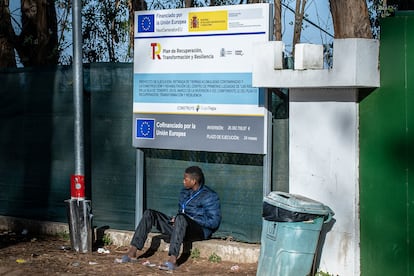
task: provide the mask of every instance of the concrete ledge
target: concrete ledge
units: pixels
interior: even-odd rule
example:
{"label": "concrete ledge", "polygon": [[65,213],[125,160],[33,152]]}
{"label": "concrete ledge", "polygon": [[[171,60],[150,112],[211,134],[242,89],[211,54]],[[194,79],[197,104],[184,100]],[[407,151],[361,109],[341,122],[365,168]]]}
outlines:
{"label": "concrete ledge", "polygon": [[253,66],[252,83],[254,87],[298,88],[371,88],[380,86],[379,59],[379,41],[373,39],[350,38],[346,39],[335,39],[333,50],[333,69],[299,70],[286,69],[280,70],[275,70],[274,57],[283,54],[271,52],[276,49],[280,51],[281,47],[272,47],[272,45],[281,43],[277,41],[270,41],[255,45],[256,49],[254,53]]}
{"label": "concrete ledge", "polygon": [[[201,241],[193,243],[193,249],[196,248],[200,251],[200,257],[207,258],[214,253],[221,257],[223,261],[229,261],[241,263],[254,263],[258,261],[260,250],[260,244],[251,244],[215,239],[211,239],[209,240]],[[122,246],[129,246],[131,240],[133,235],[133,231],[122,231],[118,230],[108,229],[105,232],[114,244]],[[169,245],[162,238],[158,250],[168,252]],[[147,248],[151,246],[152,239],[161,234],[154,233],[150,233],[145,245]]]}
{"label": "concrete ledge", "polygon": [[46,221],[39,221],[21,218],[18,218],[6,216],[0,216],[0,231],[12,231],[20,234],[23,230],[27,230],[30,233],[37,234],[54,235],[58,234],[69,233],[69,228],[67,223],[54,222]]}
{"label": "concrete ledge", "polygon": [[[200,257],[207,258],[214,253],[221,257],[223,261],[229,261],[239,263],[255,263],[258,261],[260,252],[260,244],[250,244],[224,240],[216,239],[209,240],[203,241],[193,243],[193,248],[197,248],[200,252]],[[0,216],[0,231],[12,231],[20,234],[25,228],[30,233],[54,235],[65,233],[69,233],[69,228],[67,223],[63,223],[46,221],[39,221],[12,217],[4,216]],[[121,246],[129,246],[131,239],[133,235],[133,231],[125,231],[113,229],[107,229],[103,232],[109,236],[114,245]],[[161,240],[158,250],[163,251],[168,251],[168,244],[163,240]],[[156,233],[151,233],[146,242],[145,247],[150,247],[153,237],[161,235]]]}

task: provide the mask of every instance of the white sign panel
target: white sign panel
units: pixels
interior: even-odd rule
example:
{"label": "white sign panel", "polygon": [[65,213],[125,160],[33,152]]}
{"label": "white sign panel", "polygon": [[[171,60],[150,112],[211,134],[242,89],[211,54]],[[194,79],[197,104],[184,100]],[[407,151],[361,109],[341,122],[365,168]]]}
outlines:
{"label": "white sign panel", "polygon": [[140,11],[135,13],[134,68],[134,86],[133,105],[134,121],[133,146],[144,148],[159,148],[249,153],[265,153],[266,110],[264,106],[264,92],[252,87],[252,71],[254,43],[268,41],[269,35],[270,9],[269,4],[250,4],[244,5],[149,11]]}

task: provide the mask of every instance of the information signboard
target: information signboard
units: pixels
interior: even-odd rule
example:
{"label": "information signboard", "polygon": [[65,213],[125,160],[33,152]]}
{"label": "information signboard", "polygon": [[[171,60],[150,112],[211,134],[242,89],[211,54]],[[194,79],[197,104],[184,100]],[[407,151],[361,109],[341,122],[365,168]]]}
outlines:
{"label": "information signboard", "polygon": [[252,74],[254,43],[269,41],[270,15],[270,4],[249,4],[242,5],[150,11],[140,11],[135,13],[134,64],[133,107],[133,146],[139,148],[151,148],[264,154],[266,146],[266,118],[265,96],[262,90],[252,87]]}

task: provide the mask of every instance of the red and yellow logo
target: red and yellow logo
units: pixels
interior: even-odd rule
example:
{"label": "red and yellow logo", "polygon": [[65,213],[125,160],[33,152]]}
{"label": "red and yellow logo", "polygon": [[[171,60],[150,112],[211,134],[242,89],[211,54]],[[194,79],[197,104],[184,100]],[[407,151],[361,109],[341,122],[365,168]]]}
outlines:
{"label": "red and yellow logo", "polygon": [[150,44],[151,45],[152,59],[154,60],[156,59],[161,60],[161,58],[160,54],[162,50],[161,45],[162,44],[158,43],[155,42]]}
{"label": "red and yellow logo", "polygon": [[222,30],[228,30],[228,11],[223,10],[221,11],[197,12],[191,12],[188,14],[189,30],[191,32],[213,31]]}

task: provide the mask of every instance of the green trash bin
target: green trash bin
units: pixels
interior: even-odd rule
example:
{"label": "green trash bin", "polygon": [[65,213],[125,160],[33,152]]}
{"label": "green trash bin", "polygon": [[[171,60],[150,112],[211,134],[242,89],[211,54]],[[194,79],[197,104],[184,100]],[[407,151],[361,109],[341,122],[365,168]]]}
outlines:
{"label": "green trash bin", "polygon": [[321,203],[303,196],[279,192],[272,192],[263,199],[263,219],[260,254],[257,272],[257,276],[264,276],[268,275],[277,276],[305,276],[310,274],[320,235],[323,223],[329,222],[334,214],[330,208]]}

